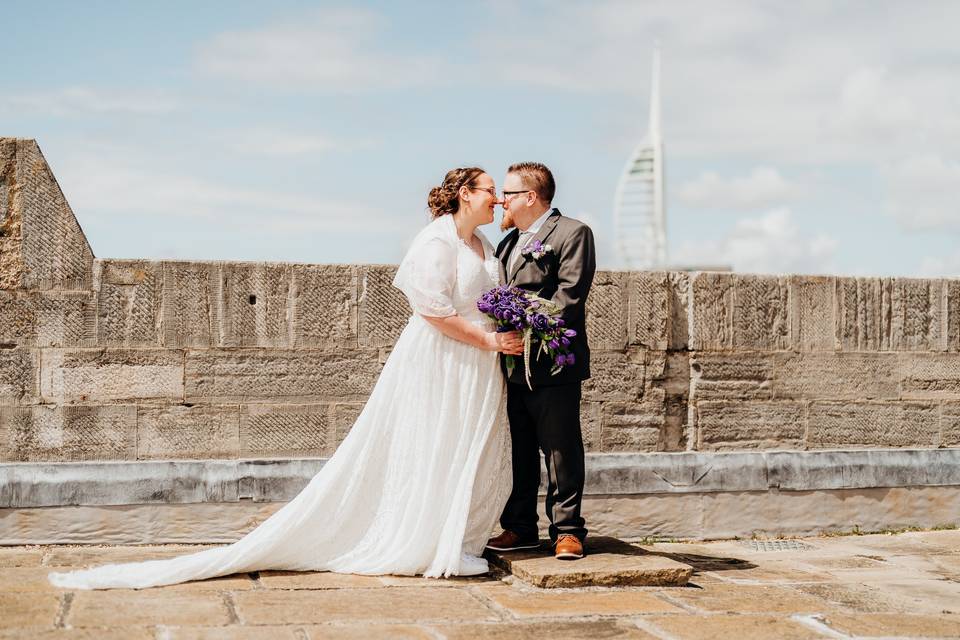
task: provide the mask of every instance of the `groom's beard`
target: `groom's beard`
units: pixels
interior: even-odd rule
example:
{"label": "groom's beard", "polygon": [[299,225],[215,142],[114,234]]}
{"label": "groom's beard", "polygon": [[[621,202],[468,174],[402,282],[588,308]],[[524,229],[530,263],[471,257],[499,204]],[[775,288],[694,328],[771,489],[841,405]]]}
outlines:
{"label": "groom's beard", "polygon": [[509,210],[505,210],[503,216],[502,221],[500,227],[501,231],[505,231],[513,228],[516,226],[511,213]]}

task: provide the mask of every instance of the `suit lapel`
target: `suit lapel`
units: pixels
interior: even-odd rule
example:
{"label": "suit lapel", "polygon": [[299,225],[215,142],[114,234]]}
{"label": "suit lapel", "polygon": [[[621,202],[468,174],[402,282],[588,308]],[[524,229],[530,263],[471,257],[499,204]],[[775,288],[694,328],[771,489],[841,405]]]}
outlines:
{"label": "suit lapel", "polygon": [[[542,244],[556,227],[560,214],[559,210],[554,210],[554,213],[549,216],[540,229],[535,235],[526,242],[531,245],[533,242],[539,240]],[[532,259],[530,256],[521,256],[509,277],[509,283],[512,283],[521,269]],[[509,251],[506,255],[509,256]]]}

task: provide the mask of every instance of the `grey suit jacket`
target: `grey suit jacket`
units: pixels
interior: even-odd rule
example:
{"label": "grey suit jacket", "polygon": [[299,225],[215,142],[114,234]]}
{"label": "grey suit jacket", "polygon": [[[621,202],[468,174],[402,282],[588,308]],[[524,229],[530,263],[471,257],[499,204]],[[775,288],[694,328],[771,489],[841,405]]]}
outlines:
{"label": "grey suit jacket", "polygon": [[[519,237],[519,231],[515,228],[499,243],[496,253],[500,263],[501,281],[506,284],[519,287],[551,300],[560,306],[566,326],[577,331],[577,336],[572,339],[571,351],[576,357],[576,364],[567,366],[555,376],[550,375],[551,361],[545,356],[531,358],[531,385],[536,386],[566,384],[590,378],[590,353],[586,331],[586,301],[596,270],[594,238],[590,227],[576,220],[565,217],[556,209],[530,241],[538,240],[554,249],[538,260],[530,256],[522,256],[510,273],[506,272],[507,261]],[[522,357],[516,357],[517,366],[508,378],[512,382],[526,385]],[[531,351],[535,354],[539,346],[536,342]],[[501,364],[506,376],[506,367],[501,357]]]}

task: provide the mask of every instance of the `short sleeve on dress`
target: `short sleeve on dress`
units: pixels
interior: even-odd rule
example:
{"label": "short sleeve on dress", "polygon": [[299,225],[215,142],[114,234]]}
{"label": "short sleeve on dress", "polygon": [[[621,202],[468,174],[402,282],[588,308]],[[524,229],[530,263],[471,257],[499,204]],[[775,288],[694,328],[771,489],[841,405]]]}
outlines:
{"label": "short sleeve on dress", "polygon": [[424,316],[437,317],[447,317],[457,314],[453,305],[453,296],[456,280],[457,248],[440,237],[433,237],[410,251],[399,266],[393,285],[405,294],[414,312]]}

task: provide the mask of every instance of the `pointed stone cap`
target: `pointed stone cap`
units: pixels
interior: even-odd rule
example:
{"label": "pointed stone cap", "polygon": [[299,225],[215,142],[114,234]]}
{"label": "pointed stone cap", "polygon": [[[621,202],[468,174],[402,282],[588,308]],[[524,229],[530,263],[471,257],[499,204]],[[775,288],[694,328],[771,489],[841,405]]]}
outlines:
{"label": "pointed stone cap", "polygon": [[527,583],[537,587],[546,588],[601,586],[684,586],[693,572],[692,567],[663,556],[652,553],[612,537],[588,537],[585,544],[585,557],[578,560],[558,560],[554,558],[549,541],[542,541],[540,549],[509,552],[496,552],[487,550],[485,557],[493,564]]}
{"label": "pointed stone cap", "polygon": [[14,138],[0,138],[0,290],[26,289],[31,290],[88,290],[92,288],[93,253],[83,232],[35,140]]}

